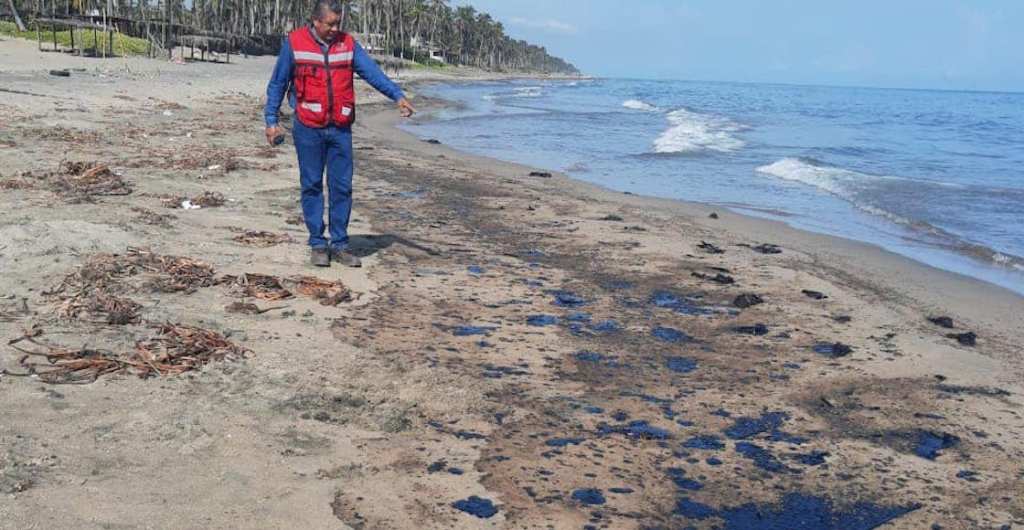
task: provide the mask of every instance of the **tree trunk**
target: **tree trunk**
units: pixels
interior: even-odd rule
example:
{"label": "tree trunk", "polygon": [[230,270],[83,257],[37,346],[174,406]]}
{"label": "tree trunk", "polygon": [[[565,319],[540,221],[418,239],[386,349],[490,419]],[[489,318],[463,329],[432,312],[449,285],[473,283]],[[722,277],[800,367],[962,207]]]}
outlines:
{"label": "tree trunk", "polygon": [[18,30],[22,32],[27,31],[27,29],[19,15],[17,10],[12,0],[8,0],[8,5],[11,12],[14,18]]}

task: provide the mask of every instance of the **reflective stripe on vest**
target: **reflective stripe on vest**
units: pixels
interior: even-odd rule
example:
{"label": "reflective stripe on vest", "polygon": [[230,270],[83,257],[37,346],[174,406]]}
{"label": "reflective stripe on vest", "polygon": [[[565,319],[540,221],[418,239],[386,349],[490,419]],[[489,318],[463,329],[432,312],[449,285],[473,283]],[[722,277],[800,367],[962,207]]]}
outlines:
{"label": "reflective stripe on vest", "polygon": [[305,51],[293,51],[294,58],[296,62],[310,62],[322,65],[324,62],[324,56],[323,54]]}
{"label": "reflective stripe on vest", "polygon": [[353,60],[354,53],[350,51],[348,52],[338,53],[329,55],[329,60],[331,64],[341,62],[348,62]]}

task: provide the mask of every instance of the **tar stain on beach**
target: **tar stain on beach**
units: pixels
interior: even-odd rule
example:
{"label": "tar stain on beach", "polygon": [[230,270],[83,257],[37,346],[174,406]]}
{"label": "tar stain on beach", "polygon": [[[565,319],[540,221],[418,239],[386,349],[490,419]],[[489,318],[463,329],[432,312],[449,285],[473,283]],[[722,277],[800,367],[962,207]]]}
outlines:
{"label": "tar stain on beach", "polygon": [[653,336],[665,342],[672,343],[678,343],[692,341],[693,339],[686,333],[676,329],[667,327],[656,327],[651,332]]}
{"label": "tar stain on beach", "polygon": [[490,518],[498,513],[498,509],[491,500],[482,498],[477,496],[472,496],[467,499],[454,502],[452,506],[456,509],[482,519]]}
{"label": "tar stain on beach", "polygon": [[900,506],[884,506],[862,501],[845,507],[836,506],[830,499],[801,493],[791,493],[785,495],[778,504],[768,505],[751,503],[735,507],[717,510],[710,506],[684,497],[677,501],[675,514],[683,518],[700,521],[715,518],[722,520],[725,530],[872,530],[920,508],[919,503]]}
{"label": "tar stain on beach", "polygon": [[671,357],[666,361],[667,368],[672,371],[678,373],[689,373],[694,371],[697,369],[698,365],[697,361],[689,358],[681,357]]}
{"label": "tar stain on beach", "polygon": [[585,505],[602,505],[606,503],[606,499],[601,491],[601,490],[589,488],[590,489],[578,489],[572,492],[571,498]]}

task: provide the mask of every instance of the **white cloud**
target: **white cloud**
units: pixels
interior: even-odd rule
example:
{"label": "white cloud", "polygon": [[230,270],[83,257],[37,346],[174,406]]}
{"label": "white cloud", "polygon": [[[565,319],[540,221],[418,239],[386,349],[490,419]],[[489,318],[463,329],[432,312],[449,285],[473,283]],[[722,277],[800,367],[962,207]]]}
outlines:
{"label": "white cloud", "polygon": [[528,19],[521,17],[514,17],[509,20],[510,24],[542,30],[554,33],[570,34],[574,34],[578,33],[578,29],[573,25],[554,19]]}

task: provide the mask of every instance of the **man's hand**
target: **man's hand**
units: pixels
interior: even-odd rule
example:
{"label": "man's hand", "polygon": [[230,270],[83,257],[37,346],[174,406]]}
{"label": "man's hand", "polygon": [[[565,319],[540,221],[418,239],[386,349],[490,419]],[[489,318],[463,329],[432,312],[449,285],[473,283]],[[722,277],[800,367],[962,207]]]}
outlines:
{"label": "man's hand", "polygon": [[282,128],[278,125],[266,127],[265,133],[268,143],[272,146],[277,146],[276,139],[279,137],[283,137],[283,133]]}
{"label": "man's hand", "polygon": [[397,102],[400,113],[403,118],[408,118],[415,114],[416,110],[406,98],[403,98]]}

